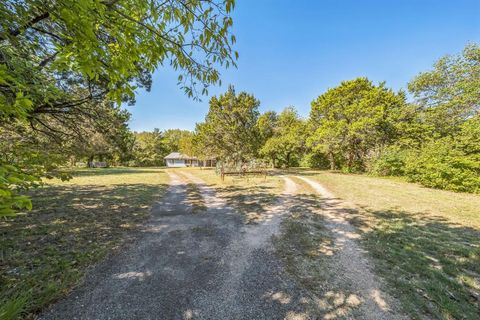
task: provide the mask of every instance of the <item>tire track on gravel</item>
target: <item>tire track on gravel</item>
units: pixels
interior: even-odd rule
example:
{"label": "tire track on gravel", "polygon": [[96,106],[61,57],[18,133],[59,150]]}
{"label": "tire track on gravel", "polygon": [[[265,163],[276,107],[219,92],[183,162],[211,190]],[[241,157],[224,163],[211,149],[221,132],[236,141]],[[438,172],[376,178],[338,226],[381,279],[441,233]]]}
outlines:
{"label": "tire track on gravel", "polygon": [[[270,239],[279,232],[280,224],[288,210],[292,197],[296,190],[296,184],[290,179],[284,176],[285,186],[282,195],[277,199],[276,203],[266,208],[267,214],[262,215],[263,219],[254,224],[244,224],[240,226],[222,256],[222,261],[228,271],[223,275],[219,291],[212,294],[221,299],[215,299],[215,304],[211,304],[211,292],[200,298],[201,303],[212,306],[218,319],[276,319],[299,320],[310,319],[307,309],[307,293],[297,287],[294,281],[285,273],[274,252],[274,247]],[[235,211],[225,200],[217,196],[214,188],[210,187],[201,179],[190,173],[182,172],[183,175],[196,184],[205,196],[205,201],[214,206],[220,205]]]}

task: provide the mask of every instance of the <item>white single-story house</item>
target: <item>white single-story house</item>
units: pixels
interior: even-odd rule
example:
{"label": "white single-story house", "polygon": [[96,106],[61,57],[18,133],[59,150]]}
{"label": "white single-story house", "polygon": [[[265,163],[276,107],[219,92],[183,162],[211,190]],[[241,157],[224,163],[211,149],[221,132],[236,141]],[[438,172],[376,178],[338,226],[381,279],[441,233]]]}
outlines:
{"label": "white single-story house", "polygon": [[173,152],[168,155],[164,157],[167,167],[213,167],[216,165],[216,161],[212,159],[206,160],[200,160],[197,158],[182,154],[178,152]]}

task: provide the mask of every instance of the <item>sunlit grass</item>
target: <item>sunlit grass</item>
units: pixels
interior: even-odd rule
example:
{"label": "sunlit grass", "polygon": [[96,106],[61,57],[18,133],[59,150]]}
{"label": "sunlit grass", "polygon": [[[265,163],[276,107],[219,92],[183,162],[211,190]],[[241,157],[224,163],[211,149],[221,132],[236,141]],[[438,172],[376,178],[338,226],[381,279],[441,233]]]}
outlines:
{"label": "sunlit grass", "polygon": [[[475,319],[480,317],[480,196],[425,188],[399,180],[323,172],[301,171],[296,172],[318,181],[338,197],[349,202],[357,211],[352,211],[351,222],[363,231],[362,244],[375,263],[376,270],[386,281],[386,290],[399,299],[412,319]],[[308,190],[308,186],[303,185],[304,190]]]}
{"label": "sunlit grass", "polygon": [[66,181],[62,181],[58,179],[49,179],[43,180],[49,185],[99,185],[106,186],[111,185],[135,183],[156,184],[160,178],[160,182],[166,182],[167,177],[163,168],[134,168],[121,167],[117,168],[104,168],[80,169],[72,171],[73,179]]}
{"label": "sunlit grass", "polygon": [[268,211],[268,206],[273,205],[278,195],[283,191],[284,183],[280,177],[272,175],[266,177],[261,175],[241,177],[237,176],[226,176],[223,182],[220,176],[216,174],[214,169],[185,168],[173,169],[180,173],[183,171],[193,174],[203,180],[209,186],[215,188],[217,195],[225,200],[227,204],[235,207],[238,211],[244,215],[246,223],[254,223],[263,219],[263,214]]}
{"label": "sunlit grass", "polygon": [[193,213],[195,213],[204,212],[207,208],[204,197],[203,198],[199,188],[196,184],[192,183],[187,183],[186,188],[186,202],[190,207],[191,205]]}
{"label": "sunlit grass", "polygon": [[168,176],[160,169],[111,168],[113,169],[92,169],[76,171],[72,180],[65,182],[58,180],[46,180],[47,185],[31,192],[34,207],[33,211],[15,218],[0,221],[0,230],[2,238],[0,245],[1,258],[0,271],[0,319],[14,319],[17,313],[23,318],[31,318],[45,306],[53,302],[67,293],[80,281],[87,267],[125,243],[134,232],[149,217],[149,209],[155,200],[160,198],[168,182]]}
{"label": "sunlit grass", "polygon": [[362,175],[352,175],[323,172],[310,177],[316,179],[336,195],[358,206],[376,210],[401,210],[413,214],[421,213],[434,217],[440,217],[463,226],[480,229],[480,195],[439,190],[422,187],[418,185],[401,181],[397,179],[371,177]]}
{"label": "sunlit grass", "polygon": [[296,205],[289,208],[290,214],[282,224],[282,231],[280,235],[276,237],[274,243],[277,250],[277,254],[285,261],[286,270],[294,276],[299,282],[304,287],[314,294],[321,294],[325,283],[332,275],[330,271],[330,260],[332,257],[331,249],[332,245],[332,234],[324,225],[323,218],[315,211],[319,210],[318,197],[311,193],[305,192],[301,192],[295,195]]}

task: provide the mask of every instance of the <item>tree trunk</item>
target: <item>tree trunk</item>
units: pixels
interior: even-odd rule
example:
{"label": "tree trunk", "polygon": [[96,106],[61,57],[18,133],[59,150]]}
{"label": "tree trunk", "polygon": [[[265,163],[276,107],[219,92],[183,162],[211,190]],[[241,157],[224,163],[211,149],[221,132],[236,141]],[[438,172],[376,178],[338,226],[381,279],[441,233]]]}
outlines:
{"label": "tree trunk", "polygon": [[350,172],[352,170],[353,166],[354,157],[354,153],[351,149],[348,154],[348,157],[347,166]]}
{"label": "tree trunk", "polygon": [[89,156],[87,164],[88,167],[91,168],[93,167],[93,163],[94,157],[92,154],[91,156]]}
{"label": "tree trunk", "polygon": [[335,161],[334,155],[333,152],[329,152],[328,155],[329,160],[330,164],[330,169],[332,170],[336,170]]}
{"label": "tree trunk", "polygon": [[76,162],[76,158],[75,156],[71,156],[70,159],[70,166],[73,167],[75,166]]}

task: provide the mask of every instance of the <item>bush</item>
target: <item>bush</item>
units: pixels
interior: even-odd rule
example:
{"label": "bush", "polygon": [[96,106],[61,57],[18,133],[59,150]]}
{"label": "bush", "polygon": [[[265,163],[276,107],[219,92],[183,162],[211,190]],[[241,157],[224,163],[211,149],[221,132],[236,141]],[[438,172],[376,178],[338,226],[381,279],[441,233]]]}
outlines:
{"label": "bush", "polygon": [[367,166],[367,171],[373,174],[383,176],[403,176],[405,173],[405,162],[408,152],[409,151],[403,150],[397,146],[392,146],[387,148],[377,157],[373,159]]}
{"label": "bush", "polygon": [[480,154],[469,154],[457,146],[456,142],[450,138],[444,138],[428,144],[418,152],[410,155],[406,158],[405,173],[409,180],[416,182],[428,187],[443,189],[461,192],[469,192],[480,193]]}
{"label": "bush", "polygon": [[301,167],[306,167],[320,169],[328,169],[330,168],[330,164],[325,154],[320,152],[313,152],[305,155],[302,159],[300,163]]}

